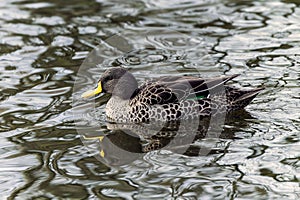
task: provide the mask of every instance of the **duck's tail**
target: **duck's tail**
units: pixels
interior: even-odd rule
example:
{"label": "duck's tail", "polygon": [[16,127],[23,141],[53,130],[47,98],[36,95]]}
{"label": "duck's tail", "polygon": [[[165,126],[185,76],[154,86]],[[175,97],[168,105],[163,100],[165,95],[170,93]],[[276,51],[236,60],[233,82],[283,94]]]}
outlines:
{"label": "duck's tail", "polygon": [[227,90],[227,100],[229,103],[229,111],[232,111],[242,109],[248,105],[259,93],[259,92],[263,90],[265,88],[259,88],[246,90],[242,90],[234,88],[228,87]]}

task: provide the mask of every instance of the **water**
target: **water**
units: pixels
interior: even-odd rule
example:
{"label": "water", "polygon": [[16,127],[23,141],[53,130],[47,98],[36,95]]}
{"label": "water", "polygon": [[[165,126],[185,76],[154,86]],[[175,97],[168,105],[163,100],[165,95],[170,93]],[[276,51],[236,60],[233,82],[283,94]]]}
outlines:
{"label": "water", "polygon": [[[1,0],[0,5],[0,105],[1,181],[0,192],[3,199],[200,199],[300,199],[299,177],[300,157],[299,135],[300,117],[299,112],[300,14],[299,3],[295,1],[222,1],[218,0],[202,1],[154,1],[150,0],[124,1],[39,1]],[[192,145],[190,154],[183,155],[179,148],[151,151],[141,154],[141,142],[135,135],[109,130],[110,126],[100,119],[96,129],[81,131],[75,124],[81,121],[76,112],[91,108],[78,99],[79,91],[90,88],[108,66],[120,64],[131,69],[139,82],[152,77],[183,74],[207,77],[218,75],[241,73],[232,83],[238,87],[266,87],[239,118],[229,122],[223,127],[222,136],[198,138]],[[81,70],[84,61],[99,44],[101,54],[84,63],[88,70]],[[102,117],[105,97],[97,102]],[[124,149],[110,149],[118,144]],[[113,40],[112,36],[118,37],[119,41]],[[74,86],[75,80],[82,83]],[[95,113],[86,113],[89,118]],[[77,104],[73,109],[74,99]]]}

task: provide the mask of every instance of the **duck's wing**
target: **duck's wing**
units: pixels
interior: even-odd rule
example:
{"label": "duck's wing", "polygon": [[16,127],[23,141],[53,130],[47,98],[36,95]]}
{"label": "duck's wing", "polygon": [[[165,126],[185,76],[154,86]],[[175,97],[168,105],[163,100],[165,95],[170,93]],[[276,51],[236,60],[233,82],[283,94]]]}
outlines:
{"label": "duck's wing", "polygon": [[200,99],[207,98],[212,92],[217,91],[224,90],[224,84],[239,75],[231,75],[233,76],[228,76],[212,78],[205,79],[194,77],[187,76],[179,77],[162,77],[158,79],[148,82],[144,84],[137,90],[136,94],[132,100],[132,104],[133,103],[141,102],[150,105],[160,104],[177,103],[189,99]]}
{"label": "duck's wing", "polygon": [[226,82],[227,82],[238,76],[238,74],[233,75],[221,77],[208,78],[206,79],[187,76],[185,77],[180,77],[176,80],[172,80],[172,78],[164,78],[159,81],[163,82],[165,86],[171,89],[173,93],[175,93],[177,97],[180,101],[188,99],[201,99],[206,98],[213,94],[221,92],[225,92],[225,86]]}

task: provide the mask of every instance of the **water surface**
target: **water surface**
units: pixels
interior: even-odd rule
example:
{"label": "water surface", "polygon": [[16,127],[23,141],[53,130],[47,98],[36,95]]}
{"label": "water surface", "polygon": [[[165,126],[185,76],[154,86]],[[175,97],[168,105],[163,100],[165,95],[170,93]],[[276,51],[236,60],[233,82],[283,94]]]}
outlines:
{"label": "water surface", "polygon": [[[1,0],[0,5],[0,106],[1,180],[0,193],[3,198],[14,199],[277,199],[300,199],[299,177],[300,155],[299,137],[300,131],[299,99],[300,67],[300,10],[298,1],[235,1],[229,0],[185,1],[147,0],[125,1],[59,1]],[[238,87],[266,87],[247,109],[246,113],[222,126],[222,136],[198,138],[193,143],[192,154],[177,153],[171,148],[140,153],[140,142],[137,137],[119,131],[113,133],[101,118],[96,130],[86,130],[85,141],[75,125],[81,119],[74,112],[85,108],[73,108],[75,80],[82,81],[81,90],[92,86],[106,68],[117,65],[127,66],[140,82],[152,77],[163,75],[192,75],[205,77],[240,73],[232,84]],[[100,65],[96,66],[98,60],[91,60],[89,69],[83,74],[80,68],[92,51],[98,45],[102,54],[98,56]],[[123,149],[122,154],[109,148],[119,143]],[[204,154],[194,150],[204,149],[208,146],[209,151]],[[118,43],[110,38],[115,35],[122,39]],[[103,109],[105,99],[96,103]],[[128,162],[117,162],[120,157]],[[92,149],[87,148],[88,143]]]}

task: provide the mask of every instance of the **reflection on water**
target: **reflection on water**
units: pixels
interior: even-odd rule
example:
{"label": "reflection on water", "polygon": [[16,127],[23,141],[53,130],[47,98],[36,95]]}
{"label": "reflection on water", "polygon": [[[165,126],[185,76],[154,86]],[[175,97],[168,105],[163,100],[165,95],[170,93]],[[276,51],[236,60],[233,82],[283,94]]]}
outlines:
{"label": "reflection on water", "polygon": [[[190,156],[205,156],[208,154],[224,152],[227,151],[222,148],[218,148],[219,144],[224,143],[225,139],[239,139],[235,135],[236,127],[229,125],[237,121],[237,116],[240,123],[239,129],[243,128],[247,123],[243,123],[245,119],[253,119],[250,114],[243,110],[234,113],[228,114],[224,123],[221,119],[219,123],[215,118],[212,122],[212,118],[208,117],[200,119],[184,120],[177,121],[133,124],[130,124],[106,122],[102,125],[110,132],[103,133],[103,128],[93,128],[80,131],[82,141],[88,148],[91,153],[102,162],[109,166],[119,166],[132,163],[134,161],[141,158],[145,153],[157,150],[167,150],[177,154],[180,154]],[[200,143],[201,139],[205,139],[205,143]]]}
{"label": "reflection on water", "polygon": [[[4,199],[154,199],[300,199],[299,180],[299,135],[300,129],[299,104],[300,62],[299,47],[300,13],[299,2],[286,0],[260,1],[205,0],[201,1],[182,0],[171,1],[161,0],[117,1],[111,2],[103,0],[83,1],[47,1],[1,0],[0,5],[0,136],[1,182],[0,193]],[[204,77],[240,73],[234,84],[245,87],[265,86],[266,90],[254,100],[245,113],[238,114],[239,118],[232,118],[219,128],[218,137],[206,133],[214,133],[208,125],[197,123],[197,131],[191,131],[192,137],[185,131],[155,129],[155,133],[144,131],[150,127],[120,126],[106,123],[100,118],[95,129],[78,130],[74,122],[83,121],[78,112],[91,109],[89,103],[78,100],[75,92],[93,86],[105,67],[120,65],[130,68],[139,81],[162,75],[200,75]],[[102,116],[107,96],[96,102],[100,113],[86,113],[86,117]],[[98,60],[84,60],[99,43],[101,55]],[[91,65],[89,69],[78,78],[77,74],[83,62]],[[81,88],[74,88],[75,80],[83,84]],[[111,38],[116,33],[122,41],[116,41]],[[179,126],[185,130],[196,124],[191,122],[191,126]],[[72,108],[73,100],[80,102]],[[162,138],[166,135],[173,140]],[[154,33],[145,37],[148,32]]]}

